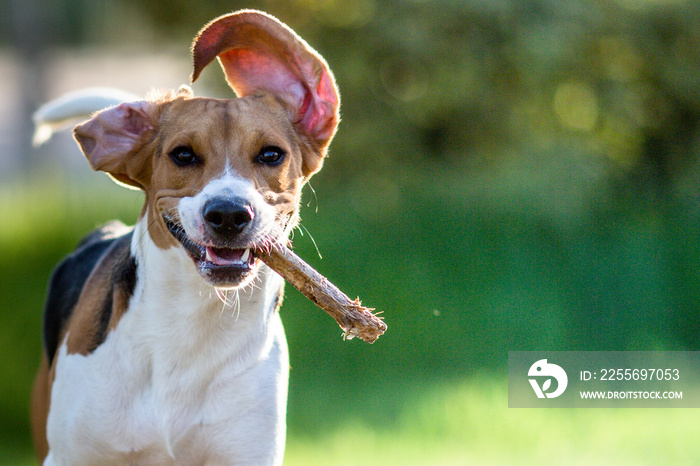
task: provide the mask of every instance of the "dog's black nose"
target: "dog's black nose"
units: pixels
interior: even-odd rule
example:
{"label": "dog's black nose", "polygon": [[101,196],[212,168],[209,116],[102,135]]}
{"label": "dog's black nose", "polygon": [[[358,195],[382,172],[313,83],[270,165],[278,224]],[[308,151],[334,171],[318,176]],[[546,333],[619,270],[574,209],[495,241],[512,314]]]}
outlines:
{"label": "dog's black nose", "polygon": [[247,203],[219,199],[215,199],[206,203],[203,209],[203,218],[207,225],[216,233],[222,236],[229,237],[234,236],[242,232],[249,223],[253,220],[254,216],[252,208]]}

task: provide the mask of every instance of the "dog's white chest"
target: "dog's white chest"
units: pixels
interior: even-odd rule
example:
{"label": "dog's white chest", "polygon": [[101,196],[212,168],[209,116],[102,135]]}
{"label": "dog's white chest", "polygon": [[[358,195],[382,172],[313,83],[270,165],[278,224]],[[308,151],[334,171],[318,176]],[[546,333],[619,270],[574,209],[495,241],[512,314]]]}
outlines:
{"label": "dog's white chest", "polygon": [[272,280],[256,291],[239,297],[239,307],[226,307],[221,303],[210,309],[199,309],[197,314],[190,313],[181,298],[174,303],[160,302],[158,313],[146,308],[154,306],[142,288],[134,297],[135,301],[117,326],[94,352],[88,355],[68,354],[64,343],[57,356],[47,433],[52,448],[45,464],[271,464],[281,463],[284,446],[288,360],[285,337],[279,315],[269,311],[275,307],[272,294],[263,290],[280,285],[269,271],[262,278]]}

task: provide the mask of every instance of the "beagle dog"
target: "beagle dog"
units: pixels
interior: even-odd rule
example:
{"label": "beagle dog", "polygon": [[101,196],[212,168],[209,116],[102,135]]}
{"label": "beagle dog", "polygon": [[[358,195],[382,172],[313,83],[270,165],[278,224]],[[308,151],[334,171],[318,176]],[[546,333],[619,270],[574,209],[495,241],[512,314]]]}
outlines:
{"label": "beagle dog", "polygon": [[193,82],[210,62],[218,58],[228,82],[239,98],[227,100],[195,97],[189,87],[145,100],[126,102],[99,112],[73,130],[76,140],[93,169],[104,171],[119,183],[142,190],[146,200],[134,228],[115,222],[92,232],[59,264],[51,278],[44,316],[44,355],[33,392],[32,425],[37,454],[44,465],[172,464],[183,465],[281,464],[284,450],[288,363],[287,346],[279,314],[284,280],[255,257],[255,249],[274,243],[286,243],[297,222],[302,186],[320,169],[339,120],[339,96],[332,74],[323,58],[288,27],[265,13],[245,10],[217,18],[203,28],[193,42]]}

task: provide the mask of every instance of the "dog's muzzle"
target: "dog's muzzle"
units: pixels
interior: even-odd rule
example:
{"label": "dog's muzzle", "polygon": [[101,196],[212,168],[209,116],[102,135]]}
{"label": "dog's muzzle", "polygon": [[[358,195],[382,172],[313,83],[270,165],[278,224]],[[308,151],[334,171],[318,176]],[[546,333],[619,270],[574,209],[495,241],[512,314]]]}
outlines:
{"label": "dog's muzzle", "polygon": [[201,210],[205,240],[201,243],[189,237],[180,223],[168,217],[164,217],[165,224],[170,232],[182,245],[194,262],[199,272],[206,281],[217,287],[236,287],[248,282],[254,275],[256,260],[252,252],[255,246],[251,239],[250,229],[252,229],[256,214],[253,208],[248,204],[239,200],[213,199],[206,203]]}

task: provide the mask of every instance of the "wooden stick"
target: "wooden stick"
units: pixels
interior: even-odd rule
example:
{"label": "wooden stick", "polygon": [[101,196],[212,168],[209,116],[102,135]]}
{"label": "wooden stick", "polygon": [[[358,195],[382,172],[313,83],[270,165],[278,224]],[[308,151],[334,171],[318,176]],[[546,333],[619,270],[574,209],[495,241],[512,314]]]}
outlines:
{"label": "wooden stick", "polygon": [[386,331],[387,325],[378,317],[371,312],[375,309],[363,307],[358,299],[352,300],[284,245],[276,244],[266,250],[256,250],[255,255],[318,306],[335,319],[344,332],[343,338],[351,339],[356,336],[368,343],[373,343]]}

